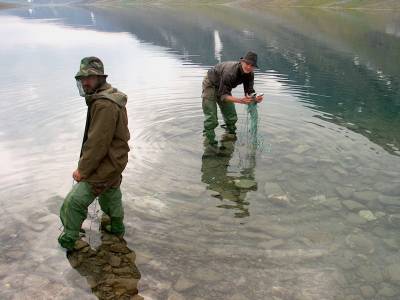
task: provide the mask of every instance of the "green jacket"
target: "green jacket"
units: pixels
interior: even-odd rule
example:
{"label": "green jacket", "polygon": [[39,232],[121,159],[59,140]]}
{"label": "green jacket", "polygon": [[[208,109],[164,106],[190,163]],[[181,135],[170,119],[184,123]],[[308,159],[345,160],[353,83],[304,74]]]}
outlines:
{"label": "green jacket", "polygon": [[128,143],[130,137],[126,107],[127,96],[110,85],[106,83],[93,94],[85,97],[88,108],[88,113],[84,138],[82,146],[81,156],[79,162],[78,169],[84,181],[91,183],[101,183],[114,182],[120,177],[128,162],[128,153],[130,149]]}

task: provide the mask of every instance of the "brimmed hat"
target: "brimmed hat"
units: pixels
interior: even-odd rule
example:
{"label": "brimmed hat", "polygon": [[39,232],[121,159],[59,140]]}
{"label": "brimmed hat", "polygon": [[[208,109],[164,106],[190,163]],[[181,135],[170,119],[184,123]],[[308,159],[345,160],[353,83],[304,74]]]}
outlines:
{"label": "brimmed hat", "polygon": [[86,57],[82,59],[80,64],[80,68],[75,77],[77,79],[82,78],[80,77],[85,77],[93,75],[102,76],[107,77],[107,76],[104,72],[104,67],[102,62],[99,58],[95,57]]}
{"label": "brimmed hat", "polygon": [[245,62],[257,68],[258,68],[257,61],[257,57],[258,57],[256,53],[251,51],[250,51],[244,56],[246,57],[241,57],[240,60]]}

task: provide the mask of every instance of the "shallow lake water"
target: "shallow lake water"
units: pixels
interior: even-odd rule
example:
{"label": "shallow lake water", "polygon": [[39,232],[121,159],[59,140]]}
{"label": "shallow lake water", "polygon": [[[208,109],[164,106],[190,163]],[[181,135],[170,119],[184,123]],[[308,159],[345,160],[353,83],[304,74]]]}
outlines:
{"label": "shallow lake water", "polygon": [[[64,197],[73,185],[71,175],[78,160],[86,113],[85,101],[78,95],[74,79],[81,57],[95,55],[102,59],[111,84],[128,94],[128,110],[131,134],[129,161],[122,184],[128,247],[136,253],[136,265],[142,276],[138,284],[139,294],[146,299],[400,299],[400,293],[400,46],[400,14],[385,12],[362,12],[307,10],[255,10],[233,6],[170,7],[137,5],[110,8],[85,6],[28,6],[0,11],[0,66],[0,175],[2,220],[0,227],[0,299],[96,299],[87,280],[71,264],[57,244],[60,227],[58,212]],[[256,149],[249,142],[249,119],[244,106],[237,105],[239,136],[237,142],[219,141],[224,148],[220,156],[212,156],[204,150],[202,137],[201,82],[208,68],[220,61],[239,59],[249,49],[258,52],[260,69],[256,72],[255,89],[265,94],[265,101],[258,106],[259,118]],[[90,218],[83,225],[94,248],[100,244],[98,207],[93,204],[89,210]],[[248,188],[239,187],[246,179],[255,184]],[[220,138],[224,130],[218,127],[217,133]],[[240,86],[233,94],[242,95]]]}

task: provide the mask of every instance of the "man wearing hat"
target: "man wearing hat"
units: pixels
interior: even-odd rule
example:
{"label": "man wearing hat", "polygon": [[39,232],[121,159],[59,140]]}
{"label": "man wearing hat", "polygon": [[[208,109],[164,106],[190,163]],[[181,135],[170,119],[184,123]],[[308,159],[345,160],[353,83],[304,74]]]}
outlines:
{"label": "man wearing hat", "polygon": [[[208,71],[206,76],[203,81],[202,88],[202,106],[205,118],[203,134],[205,137],[205,144],[214,147],[218,144],[215,138],[215,129],[218,125],[217,108],[217,103],[221,111],[225,124],[227,134],[235,139],[237,116],[234,103],[248,104],[254,101],[261,102],[264,98],[258,95],[255,99],[249,95],[255,92],[253,87],[254,83],[254,69],[257,68],[257,54],[250,51],[238,61],[230,61],[219,63]],[[232,89],[240,84],[243,84],[244,90],[244,97],[240,98],[234,97],[231,93]]]}
{"label": "man wearing hat", "polygon": [[123,222],[124,215],[120,187],[122,177],[121,175],[128,161],[128,154],[129,150],[128,141],[130,137],[126,107],[127,96],[107,83],[103,65],[100,59],[93,57],[86,57],[81,60],[80,68],[75,77],[80,95],[85,98],[88,108],[84,135],[78,167],[73,173],[73,177],[76,183],[65,199],[60,211],[60,216],[64,229],[58,240],[60,245],[69,250],[73,249],[83,223],[87,216],[88,207],[97,196],[103,212],[110,217],[112,223],[103,229],[119,236],[123,235],[125,230]]}

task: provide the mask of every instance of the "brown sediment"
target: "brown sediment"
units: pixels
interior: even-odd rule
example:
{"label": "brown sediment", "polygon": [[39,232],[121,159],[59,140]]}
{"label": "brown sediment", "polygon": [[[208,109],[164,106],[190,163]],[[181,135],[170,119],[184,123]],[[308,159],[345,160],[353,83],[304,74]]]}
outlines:
{"label": "brown sediment", "polygon": [[0,2],[0,10],[3,9],[13,8],[16,7],[16,6],[12,4],[4,3]]}

